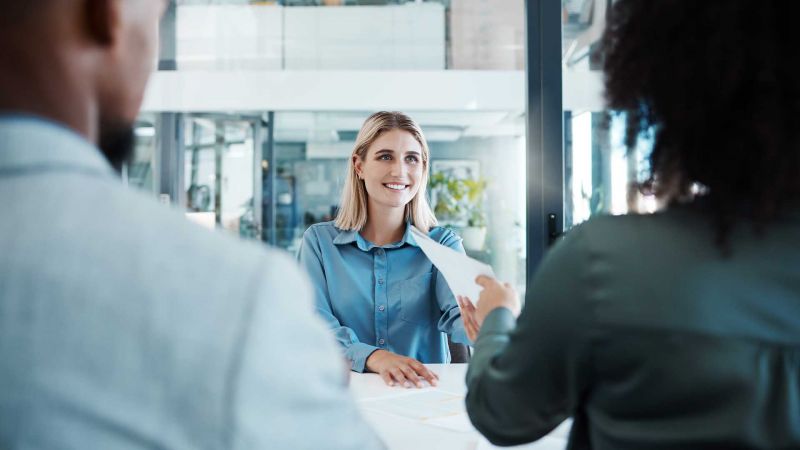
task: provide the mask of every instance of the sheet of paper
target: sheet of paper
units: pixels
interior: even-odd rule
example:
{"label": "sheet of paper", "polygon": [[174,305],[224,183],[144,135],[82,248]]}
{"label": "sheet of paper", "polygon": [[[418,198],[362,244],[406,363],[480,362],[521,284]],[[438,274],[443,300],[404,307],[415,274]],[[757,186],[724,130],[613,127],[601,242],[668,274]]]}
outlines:
{"label": "sheet of paper", "polygon": [[[364,409],[377,411],[435,425],[437,421],[462,415],[466,416],[464,401],[464,396],[435,389],[424,389],[420,390],[410,390],[407,395],[402,395],[386,398],[364,400],[360,402]],[[452,427],[449,421],[445,420],[441,426]]]}
{"label": "sheet of paper", "polygon": [[463,433],[475,432],[475,429],[470,421],[466,411],[458,414],[450,416],[437,418],[429,420],[427,423],[431,425]]}
{"label": "sheet of paper", "polygon": [[489,265],[482,263],[450,248],[436,242],[414,227],[411,227],[412,234],[416,242],[429,259],[444,277],[454,295],[468,297],[473,303],[477,302],[481,289],[475,282],[476,276],[483,275],[495,277],[493,270]]}

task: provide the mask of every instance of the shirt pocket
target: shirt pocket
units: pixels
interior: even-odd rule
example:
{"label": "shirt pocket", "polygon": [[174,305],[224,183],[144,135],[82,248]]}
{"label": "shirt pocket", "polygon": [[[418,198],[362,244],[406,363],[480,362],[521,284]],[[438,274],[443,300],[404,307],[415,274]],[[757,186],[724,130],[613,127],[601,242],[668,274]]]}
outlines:
{"label": "shirt pocket", "polygon": [[428,325],[432,322],[433,304],[432,291],[431,287],[432,273],[427,273],[422,275],[411,278],[398,283],[400,302],[400,315],[403,320],[411,323]]}

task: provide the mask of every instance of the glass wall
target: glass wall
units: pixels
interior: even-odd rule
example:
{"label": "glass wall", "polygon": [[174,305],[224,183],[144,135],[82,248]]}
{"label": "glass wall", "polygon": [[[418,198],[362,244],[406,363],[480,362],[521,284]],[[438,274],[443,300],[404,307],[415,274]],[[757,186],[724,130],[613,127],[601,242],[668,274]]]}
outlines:
{"label": "glass wall", "polygon": [[564,4],[563,46],[564,122],[564,226],[565,230],[597,214],[616,214],[653,212],[656,208],[655,199],[640,192],[637,183],[646,175],[650,145],[646,140],[640,141],[638,147],[631,153],[624,146],[625,117],[607,110],[604,103],[601,68],[602,60],[598,45],[605,27],[606,8],[608,2],[596,0],[566,0]]}
{"label": "glass wall", "polygon": [[358,130],[367,116],[376,110],[401,110],[412,116],[422,127],[431,148],[430,200],[440,223],[461,235],[469,255],[491,264],[499,277],[525,291],[525,171],[524,0],[372,1],[337,0],[264,2],[179,0],[162,35],[176,70],[156,72],[148,88],[141,124],[157,124],[166,115],[177,116],[174,137],[155,125],[139,135],[139,166],[149,160],[154,182],[129,182],[162,193],[164,154],[171,145],[181,149],[174,157],[180,191],[171,199],[193,220],[250,238],[259,238],[294,253],[307,226],[332,219],[338,208],[348,159]]}
{"label": "glass wall", "polygon": [[127,184],[136,188],[155,193],[156,191],[155,175],[156,153],[156,143],[155,114],[150,114],[146,113],[141,115],[135,126],[135,146],[132,159],[128,163],[124,165],[122,173],[123,179]]}
{"label": "glass wall", "polygon": [[188,114],[184,119],[184,182],[187,216],[193,220],[212,227],[216,224],[243,237],[254,238],[260,236],[260,221],[257,195],[260,191],[260,166],[261,156],[256,147],[256,132],[260,119],[216,114]]}
{"label": "glass wall", "polygon": [[[521,113],[497,112],[424,112],[407,111],[422,126],[431,151],[431,180],[429,186],[429,197],[440,224],[454,229],[464,240],[465,249],[470,256],[491,264],[498,276],[524,286],[525,260],[524,250],[525,228],[525,140],[524,117]],[[303,233],[310,224],[334,219],[339,204],[348,162],[358,130],[370,111],[358,112],[278,112],[275,117],[275,154],[277,167],[276,190],[276,212],[277,244],[293,252],[298,248]]]}

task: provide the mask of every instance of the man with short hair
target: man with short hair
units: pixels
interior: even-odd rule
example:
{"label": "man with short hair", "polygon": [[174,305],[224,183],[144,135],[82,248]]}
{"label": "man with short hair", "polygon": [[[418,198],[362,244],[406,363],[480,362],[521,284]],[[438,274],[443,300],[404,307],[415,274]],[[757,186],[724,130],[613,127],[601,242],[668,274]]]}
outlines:
{"label": "man with short hair", "polygon": [[358,413],[345,385],[345,366],[332,339],[314,314],[308,282],[289,256],[199,228],[147,196],[124,188],[113,169],[131,152],[132,130],[155,55],[159,19],[166,2],[162,0],[0,0],[0,291],[0,449],[264,448],[349,449],[379,448],[383,446]]}

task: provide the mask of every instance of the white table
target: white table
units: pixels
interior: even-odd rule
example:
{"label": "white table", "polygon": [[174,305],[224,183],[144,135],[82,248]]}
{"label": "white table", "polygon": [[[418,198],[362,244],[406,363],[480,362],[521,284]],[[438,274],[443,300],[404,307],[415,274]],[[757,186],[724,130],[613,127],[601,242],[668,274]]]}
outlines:
{"label": "white table", "polygon": [[[465,380],[467,364],[426,364],[429,368],[439,375],[439,382],[436,388],[427,387],[422,389],[387,386],[377,374],[367,374],[351,373],[350,384],[352,392],[364,417],[374,428],[391,450],[474,450],[495,448],[472,427],[466,421],[463,397],[466,391]],[[563,450],[566,446],[570,423],[567,421],[547,436],[534,443],[512,448],[531,450]],[[429,410],[434,397],[441,397],[454,414],[443,419],[428,420],[406,416],[403,411],[409,411],[418,410],[422,416]],[[405,405],[402,411],[394,410],[398,405]]]}

